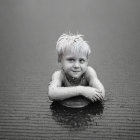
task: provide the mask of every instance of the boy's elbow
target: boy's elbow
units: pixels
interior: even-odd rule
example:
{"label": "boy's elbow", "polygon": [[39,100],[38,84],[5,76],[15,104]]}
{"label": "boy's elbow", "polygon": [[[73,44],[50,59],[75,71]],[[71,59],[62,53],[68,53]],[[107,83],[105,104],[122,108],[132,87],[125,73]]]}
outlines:
{"label": "boy's elbow", "polygon": [[53,99],[49,92],[48,93],[49,100],[53,101]]}
{"label": "boy's elbow", "polygon": [[50,95],[49,93],[48,96],[50,101],[54,101],[54,100]]}
{"label": "boy's elbow", "polygon": [[54,92],[53,89],[49,88],[48,93],[49,100],[54,101],[54,97],[53,96]]}
{"label": "boy's elbow", "polygon": [[57,95],[58,91],[57,93],[57,88],[50,87],[48,91],[48,96],[51,101],[53,101],[60,100],[58,94]]}

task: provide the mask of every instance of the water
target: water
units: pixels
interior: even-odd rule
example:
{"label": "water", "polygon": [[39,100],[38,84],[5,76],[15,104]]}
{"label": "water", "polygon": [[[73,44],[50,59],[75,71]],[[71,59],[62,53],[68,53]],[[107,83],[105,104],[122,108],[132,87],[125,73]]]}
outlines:
{"label": "water", "polygon": [[[140,47],[139,48],[140,41],[140,22],[139,11],[140,1],[129,1],[125,0],[121,1],[83,1],[51,1],[49,2],[44,0],[38,1],[37,0],[23,1],[0,1],[0,16],[1,20],[0,25],[0,96],[0,139],[59,139],[104,139],[140,139],[140,133],[140,66],[139,57]],[[85,35],[85,39],[89,41],[92,51],[89,64],[94,67],[98,75],[106,90],[106,97],[104,103],[98,103],[79,109],[70,109],[49,101],[47,94],[47,89],[52,73],[59,68],[57,61],[57,56],[55,50],[55,43],[60,34],[69,30],[72,32],[79,32]]]}

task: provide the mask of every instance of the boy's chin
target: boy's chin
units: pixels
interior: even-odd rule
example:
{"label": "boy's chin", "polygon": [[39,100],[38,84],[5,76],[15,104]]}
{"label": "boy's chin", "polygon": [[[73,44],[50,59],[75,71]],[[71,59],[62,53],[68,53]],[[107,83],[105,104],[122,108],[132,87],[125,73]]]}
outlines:
{"label": "boy's chin", "polygon": [[79,76],[72,76],[73,79],[79,79],[81,77]]}
{"label": "boy's chin", "polygon": [[72,78],[79,79],[81,76],[82,75],[76,74],[75,75],[71,75]]}

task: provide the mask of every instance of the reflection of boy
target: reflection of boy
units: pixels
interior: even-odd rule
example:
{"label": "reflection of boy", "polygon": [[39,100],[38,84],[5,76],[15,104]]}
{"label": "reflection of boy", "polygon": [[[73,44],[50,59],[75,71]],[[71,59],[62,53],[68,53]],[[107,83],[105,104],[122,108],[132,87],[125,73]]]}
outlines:
{"label": "reflection of boy", "polygon": [[[50,108],[52,112],[53,119],[57,122],[60,122],[58,123],[63,125],[61,126],[66,126],[72,130],[81,129],[79,130],[87,128],[89,125],[94,124],[96,125],[97,121],[96,123],[96,116],[102,115],[103,111],[104,107],[103,109],[103,104],[101,102],[97,102],[93,104],[91,104],[83,108],[73,109],[63,106],[60,104],[56,102],[53,102],[50,107]],[[99,117],[98,119],[100,119]]]}
{"label": "reflection of boy", "polygon": [[86,41],[83,40],[82,35],[64,34],[62,35],[61,35],[57,42],[56,48],[58,55],[58,62],[60,66],[61,69],[55,72],[52,76],[52,80],[49,85],[48,95],[51,100],[62,101],[66,99],[68,99],[72,97],[82,96],[92,101],[92,102],[99,101],[103,100],[105,96],[105,92],[104,88],[102,84],[99,80],[94,69],[92,67],[88,66],[88,59],[90,52],[90,48]]}

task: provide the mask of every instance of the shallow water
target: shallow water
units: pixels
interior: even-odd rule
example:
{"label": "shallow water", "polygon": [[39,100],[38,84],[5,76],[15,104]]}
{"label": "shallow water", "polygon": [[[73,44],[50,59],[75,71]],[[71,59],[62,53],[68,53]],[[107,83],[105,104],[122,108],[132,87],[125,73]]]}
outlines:
{"label": "shallow water", "polygon": [[[140,139],[140,64],[139,59],[140,45],[140,22],[139,11],[140,1],[97,1],[76,1],[74,5],[71,1],[67,2],[63,1],[59,2],[37,1],[38,0],[22,1],[8,1],[0,1],[0,15],[1,19],[0,26],[1,33],[0,42],[0,139],[53,139],[90,139],[135,139]],[[64,32],[69,30],[73,32],[79,32],[85,35],[86,40],[88,40],[92,50],[92,53],[88,64],[94,67],[101,81],[104,85],[106,90],[106,95],[104,103],[96,103],[80,109],[72,109],[64,107],[56,103],[49,101],[47,94],[47,89],[52,73],[59,68],[57,62],[57,58],[55,50],[55,43],[59,35]]]}

